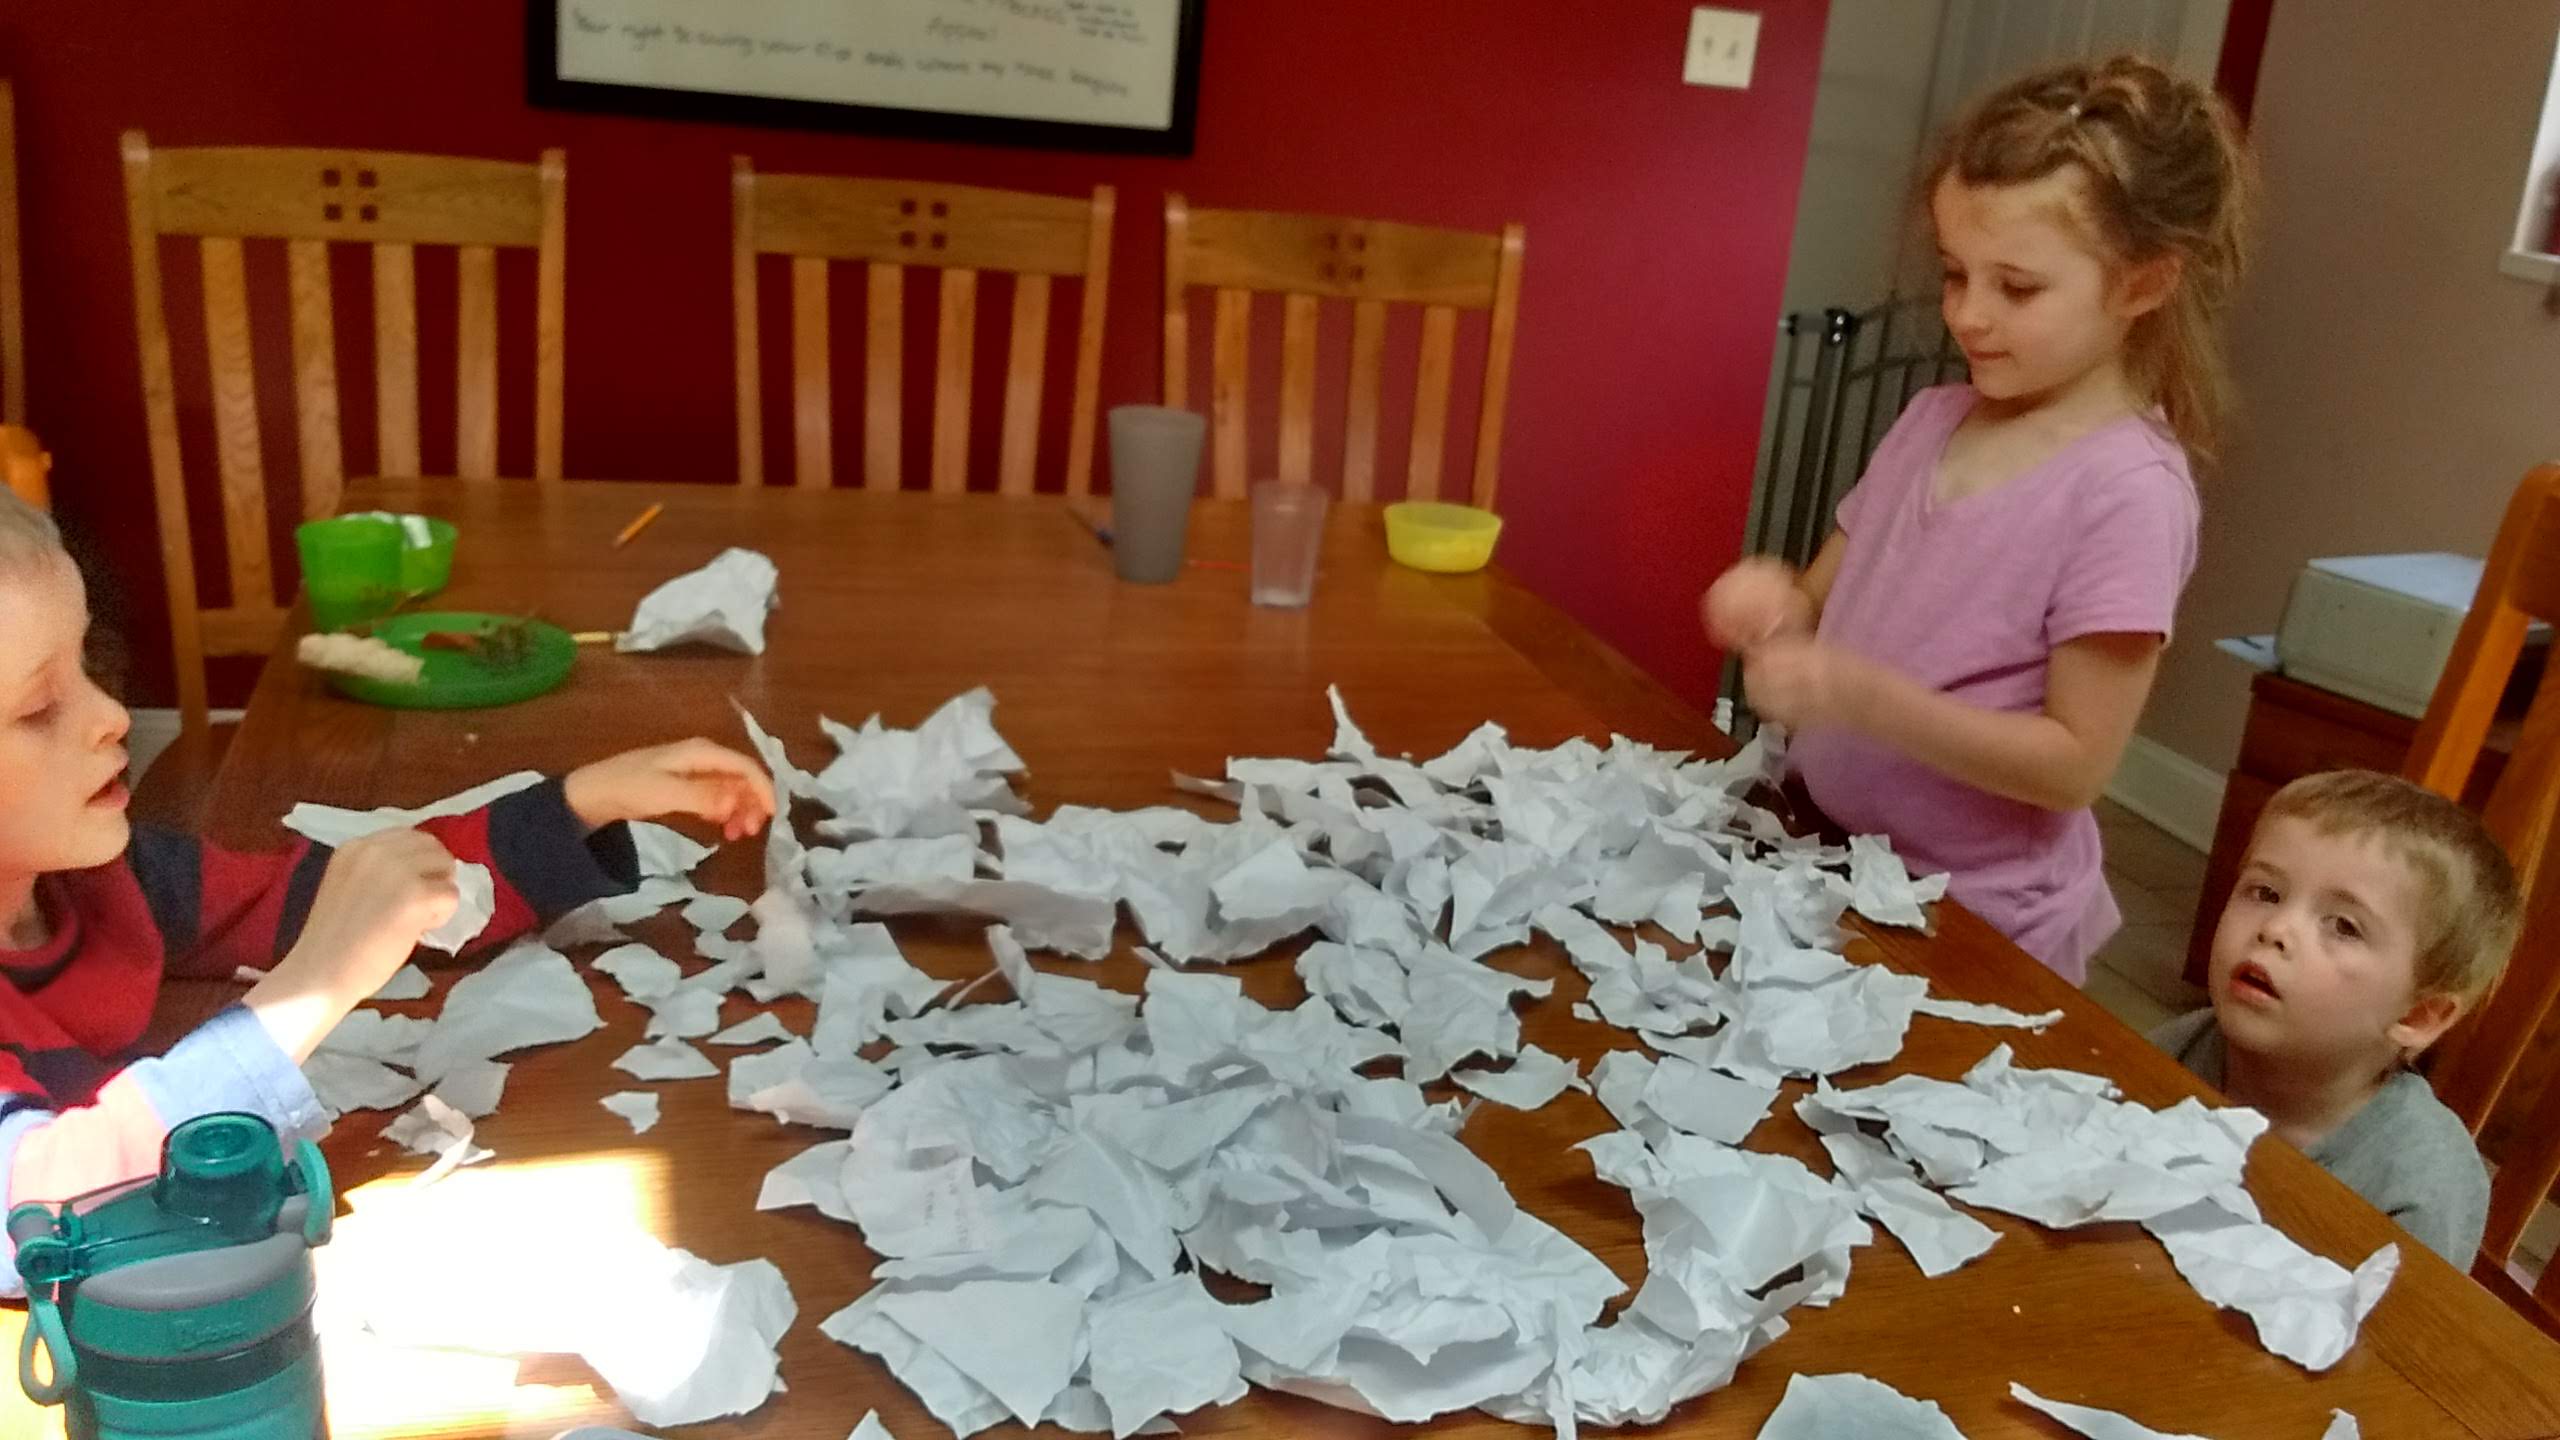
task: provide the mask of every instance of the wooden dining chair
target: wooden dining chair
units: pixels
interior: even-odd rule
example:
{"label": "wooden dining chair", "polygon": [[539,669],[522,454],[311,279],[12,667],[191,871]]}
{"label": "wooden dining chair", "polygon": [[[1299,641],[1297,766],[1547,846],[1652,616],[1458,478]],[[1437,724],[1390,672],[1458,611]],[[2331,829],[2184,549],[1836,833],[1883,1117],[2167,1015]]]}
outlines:
{"label": "wooden dining chair", "polygon": [[866,265],[862,486],[875,492],[902,489],[905,292],[910,267],[940,272],[928,488],[946,494],[968,490],[977,300],[983,271],[1013,275],[1010,333],[996,490],[1017,496],[1034,490],[1054,280],[1064,276],[1082,279],[1063,489],[1076,497],[1090,492],[1115,195],[1111,186],[1095,186],[1089,199],[938,183],[756,172],[747,156],[733,157],[733,295],[740,484],[761,485],[764,479],[758,257],[790,257],[794,480],[803,487],[833,484],[833,399],[828,266],[835,260]]}
{"label": "wooden dining chair", "polygon": [[15,105],[12,81],[0,77],[0,424],[23,425],[27,422],[27,404],[21,252],[22,240],[15,135]]}
{"label": "wooden dining chair", "polygon": [[1388,305],[1423,306],[1404,494],[1411,499],[1436,499],[1441,491],[1459,311],[1486,311],[1489,321],[1470,497],[1477,506],[1494,506],[1526,232],[1518,222],[1490,234],[1379,221],[1288,213],[1191,208],[1181,194],[1168,194],[1165,215],[1164,404],[1187,409],[1190,380],[1189,293],[1194,286],[1215,291],[1211,369],[1212,482],[1215,495],[1233,499],[1246,493],[1251,307],[1258,292],[1284,296],[1276,477],[1284,483],[1312,484],[1320,304],[1325,299],[1349,301],[1352,306],[1341,486],[1344,499],[1365,502],[1374,496]]}
{"label": "wooden dining chair", "polygon": [[[2527,711],[2513,752],[2482,808],[2483,823],[2509,855],[2526,901],[2525,930],[2503,976],[2478,1011],[2443,1041],[2433,1067],[2434,1082],[2442,1100],[2477,1133],[2499,1109],[2560,994],[2560,916],[2544,893],[2558,868],[2549,864],[2555,809],[2560,807],[2560,667],[2552,667]],[[2484,575],[2411,748],[2404,773],[2416,783],[2458,800],[2465,792],[2534,622],[2560,622],[2560,463],[2530,471],[2514,493],[2491,550]],[[2481,1264],[2504,1266],[2533,1212],[2560,1176],[2560,1084],[2531,1100],[2533,1119],[2515,1129],[2496,1178]],[[2545,1281],[2545,1301],[2560,1298],[2560,1272]]]}
{"label": "wooden dining chair", "polygon": [[[416,248],[454,247],[457,303],[455,474],[477,480],[498,476],[498,248],[536,251],[533,474],[546,483],[561,477],[565,152],[547,149],[536,163],[359,150],[240,147],[155,149],[135,130],[122,143],[146,421],[183,727],[195,733],[207,722],[205,656],[269,654],[279,637],[286,613],[271,567],[267,453],[261,438],[244,241],[282,240],[285,248],[301,515],[318,518],[336,511],[345,474],[329,244],[370,245],[377,474],[417,475],[420,465]],[[201,259],[202,320],[229,582],[227,603],[205,606],[199,593],[179,433],[179,406],[163,292],[161,241],[193,237]]]}

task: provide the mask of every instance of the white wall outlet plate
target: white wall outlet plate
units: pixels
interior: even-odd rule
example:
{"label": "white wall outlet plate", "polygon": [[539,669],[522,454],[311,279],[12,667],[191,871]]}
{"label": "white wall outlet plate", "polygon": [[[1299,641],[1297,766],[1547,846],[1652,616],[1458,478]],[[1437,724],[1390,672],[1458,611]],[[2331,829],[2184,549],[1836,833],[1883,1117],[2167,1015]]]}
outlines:
{"label": "white wall outlet plate", "polygon": [[1750,86],[1761,17],[1758,13],[1703,6],[1693,8],[1684,57],[1683,81],[1691,85],[1746,89]]}

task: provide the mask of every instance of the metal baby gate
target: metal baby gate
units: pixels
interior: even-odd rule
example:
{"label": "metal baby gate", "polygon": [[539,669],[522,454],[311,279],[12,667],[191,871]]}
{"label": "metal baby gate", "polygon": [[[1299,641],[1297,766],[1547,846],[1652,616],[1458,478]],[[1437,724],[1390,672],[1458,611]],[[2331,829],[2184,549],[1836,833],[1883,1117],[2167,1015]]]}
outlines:
{"label": "metal baby gate", "polygon": [[[1968,367],[1941,320],[1937,297],[1893,298],[1859,313],[1833,307],[1788,314],[1782,321],[1764,448],[1746,525],[1744,552],[1776,556],[1800,568],[1809,564],[1830,531],[1830,515],[1866,467],[1878,443],[1920,388],[1965,378]],[[1736,738],[1747,735],[1754,725],[1742,700],[1739,657],[1726,656],[1719,694],[1730,705]]]}

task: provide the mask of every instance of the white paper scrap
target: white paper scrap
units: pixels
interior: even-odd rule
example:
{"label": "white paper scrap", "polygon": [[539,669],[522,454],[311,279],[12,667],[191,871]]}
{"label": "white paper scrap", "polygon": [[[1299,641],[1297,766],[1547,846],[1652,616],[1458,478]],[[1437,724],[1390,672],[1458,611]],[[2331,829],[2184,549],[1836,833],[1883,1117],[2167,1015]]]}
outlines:
{"label": "white paper scrap", "polygon": [[2181,1275],[2212,1305],[2241,1310],[2254,1321],[2260,1340],[2270,1351],[2316,1372],[2330,1368],[2352,1348],[2361,1323],[2387,1290],[2400,1263],[2397,1244],[2386,1244],[2371,1254],[2353,1272],[2308,1251],[2269,1224],[2236,1216],[2209,1201],[2144,1220],[2169,1252]]}
{"label": "white paper scrap", "polygon": [[507,775],[438,801],[412,809],[383,807],[362,811],[305,803],[295,804],[282,819],[285,827],[318,844],[337,847],[382,830],[413,827],[427,820],[451,817],[480,809],[500,798],[545,782],[543,774],[528,770]]}
{"label": "white paper scrap", "polygon": [[885,1287],[876,1287],[820,1324],[822,1333],[840,1343],[878,1356],[934,1417],[963,1439],[1006,1419],[1006,1407],[954,1364],[881,1313],[880,1301],[886,1298]]}
{"label": "white paper scrap", "polygon": [[772,1115],[785,1123],[852,1130],[866,1109],[891,1089],[892,1076],[855,1056],[809,1058],[794,1075],[750,1091],[744,1107]]}
{"label": "white paper scrap", "polygon": [[417,1107],[395,1119],[382,1131],[384,1136],[414,1153],[436,1157],[435,1163],[410,1183],[419,1187],[430,1186],[458,1167],[492,1159],[493,1152],[474,1144],[475,1125],[470,1118],[431,1094],[424,1097]]}
{"label": "white paper scrap", "polygon": [[1573,1061],[1561,1058],[1533,1044],[1523,1046],[1508,1070],[1499,1073],[1478,1069],[1455,1070],[1450,1078],[1466,1089],[1514,1109],[1535,1110],[1551,1102],[1568,1088],[1586,1090],[1590,1088]]}
{"label": "white paper scrap", "polygon": [[661,999],[674,992],[684,975],[678,963],[645,944],[631,943],[618,946],[597,957],[592,963],[593,968],[613,978],[631,1000],[645,1004]]}
{"label": "white paper scrap", "polygon": [[2039,1032],[2062,1020],[2063,1012],[2059,1009],[2030,1014],[1998,1006],[1926,996],[1917,1001],[1914,1013],[1976,1025],[2021,1028]]}
{"label": "white paper scrap", "polygon": [[707,1037],[706,1044],[731,1047],[743,1047],[798,1038],[771,1011],[760,1011],[745,1020]]}
{"label": "white paper scrap", "polygon": [[1388,952],[1321,941],[1308,945],[1295,962],[1297,971],[1310,993],[1325,998],[1350,1023],[1389,1027],[1400,1023],[1411,1004],[1404,967]]}
{"label": "white paper scrap", "polygon": [[1932,1278],[1951,1272],[1988,1251],[1998,1238],[1998,1232],[1950,1204],[1943,1196],[1916,1181],[1909,1166],[1874,1138],[1852,1130],[1822,1136],[1822,1143],[1833,1160],[1838,1180],[1854,1192],[1863,1211],[1899,1239],[1924,1274]]}
{"label": "white paper scrap", "polygon": [[1025,808],[1006,777],[1024,769],[1022,761],[993,726],[994,695],[981,686],[945,702],[912,731],[884,726],[876,715],[857,730],[820,717],[821,728],[838,747],[838,758],[812,779],[809,793],[837,813],[821,830],[833,839],[894,838],[976,833],[975,813],[1022,813]]}
{"label": "white paper scrap", "polygon": [[1779,1086],[1732,1078],[1675,1056],[1665,1056],[1654,1066],[1641,1095],[1645,1106],[1674,1128],[1730,1145],[1740,1145],[1765,1116],[1777,1096]]}
{"label": "white paper scrap", "polygon": [[752,1098],[758,1092],[785,1083],[801,1074],[818,1056],[808,1042],[795,1039],[768,1050],[740,1055],[731,1062],[728,1072],[728,1097],[733,1108],[748,1109]]}
{"label": "white paper scrap", "polygon": [[681,1249],[668,1249],[606,1287],[598,1303],[621,1303],[624,1320],[580,1350],[642,1424],[660,1427],[689,1425],[753,1410],[782,1387],[776,1348],[798,1311],[781,1270],[762,1258],[716,1267]]}
{"label": "white paper scrap", "polygon": [[879,1313],[926,1345],[995,1398],[1022,1424],[1035,1424],[1068,1383],[1085,1353],[1084,1297],[1055,1283],[978,1281],[941,1291],[911,1290],[888,1295],[879,1302]]}
{"label": "white paper scrap", "polygon": [[543,942],[559,949],[590,945],[618,945],[628,938],[619,927],[623,922],[617,921],[607,907],[607,901],[598,900],[579,907],[559,917],[542,933]]}
{"label": "white paper scrap", "polygon": [[460,898],[453,915],[444,923],[421,937],[420,946],[456,955],[471,945],[487,926],[495,911],[494,880],[488,868],[471,862],[456,861],[452,874]]}
{"label": "white paper scrap", "polygon": [[369,1057],[316,1049],[300,1068],[322,1106],[334,1116],[361,1109],[392,1109],[409,1103],[423,1091],[426,1083]]}
{"label": "white paper scrap", "polygon": [[1005,923],[1026,947],[1054,951],[1084,959],[1099,959],[1109,953],[1118,910],[1111,899],[1069,894],[1017,880],[928,880],[870,886],[851,896],[852,913],[871,915],[961,915],[983,917]]}
{"label": "white paper scrap", "polygon": [[1849,837],[1850,874],[1845,883],[1836,879],[1831,883],[1859,913],[1875,923],[1913,928],[1926,928],[1926,913],[1922,907],[1943,897],[1950,877],[1940,873],[1915,881],[1881,836],[1861,835]]}
{"label": "white paper scrap", "polygon": [[2193,1434],[2157,1431],[2117,1412],[2047,1399],[2021,1384],[2011,1382],[2008,1393],[2018,1402],[2042,1413],[2090,1440],[2206,1440]]}
{"label": "white paper scrap", "polygon": [[685,904],[681,913],[685,922],[698,931],[713,934],[723,934],[748,913],[751,903],[730,895],[698,894]]}
{"label": "white paper scrap", "polygon": [[1866,1376],[1848,1373],[1819,1375],[1798,1372],[1790,1377],[1784,1396],[1758,1432],[1758,1440],[1946,1440],[1966,1440],[1937,1404],[1913,1398]]}
{"label": "white paper scrap", "polygon": [[698,974],[669,994],[643,1003],[652,1013],[644,1031],[644,1037],[693,1039],[708,1036],[721,1028],[720,1013],[725,995],[725,986],[692,983],[704,978]]}
{"label": "white paper scrap", "polygon": [[660,1117],[660,1096],[654,1092],[640,1091],[621,1091],[602,1097],[599,1103],[605,1108],[628,1122],[634,1134],[643,1134],[655,1126]]}
{"label": "white paper scrap", "polygon": [[840,1139],[819,1143],[768,1172],[761,1185],[756,1206],[759,1211],[812,1206],[831,1219],[851,1223],[855,1218],[844,1190],[843,1172],[852,1142]]}
{"label": "white paper scrap", "polygon": [[564,956],[537,942],[520,942],[451,986],[435,1030],[419,1046],[416,1070],[421,1077],[434,1081],[462,1062],[489,1059],[525,1047],[576,1040],[601,1026],[591,991]]}
{"label": "white paper scrap", "polygon": [[470,1061],[453,1065],[436,1084],[432,1094],[461,1113],[474,1119],[483,1118],[497,1111],[512,1065],[499,1061]]}
{"label": "white paper scrap", "polygon": [[434,1021],[362,1008],[351,1011],[315,1047],[317,1051],[353,1055],[405,1067],[413,1064],[418,1047],[434,1029]]}
{"label": "white paper scrap", "polygon": [[777,602],[778,569],[770,558],[756,551],[732,547],[701,568],[666,581],[642,599],[628,628],[615,640],[618,652],[654,651],[676,645],[697,642],[751,654],[764,653],[766,618]]}
{"label": "white paper scrap", "polygon": [[429,977],[414,964],[404,964],[369,998],[374,1001],[396,1002],[423,999],[432,991]]}
{"label": "white paper scrap", "polygon": [[639,875],[645,878],[680,878],[688,875],[713,853],[717,847],[696,842],[671,827],[653,822],[629,822],[627,828],[634,850]]}
{"label": "white paper scrap", "polygon": [[683,1039],[667,1038],[631,1048],[612,1062],[613,1067],[644,1081],[665,1081],[707,1077],[720,1073],[716,1065]]}
{"label": "white paper scrap", "polygon": [[1205,1405],[1231,1403],[1245,1393],[1236,1346],[1220,1323],[1221,1307],[1208,1294],[1194,1271],[1125,1290],[1095,1304],[1089,1315],[1092,1382],[1109,1411],[1113,1436],[1126,1438],[1152,1418],[1186,1413]]}

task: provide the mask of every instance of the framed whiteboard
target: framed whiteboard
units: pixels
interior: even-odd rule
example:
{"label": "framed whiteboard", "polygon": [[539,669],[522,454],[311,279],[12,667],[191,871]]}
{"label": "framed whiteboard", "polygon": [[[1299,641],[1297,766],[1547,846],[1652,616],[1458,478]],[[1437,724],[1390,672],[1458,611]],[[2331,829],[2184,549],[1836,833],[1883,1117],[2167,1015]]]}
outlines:
{"label": "framed whiteboard", "polygon": [[1175,155],[1192,151],[1204,0],[527,0],[528,100],[540,106],[803,128],[858,130],[913,138]]}

